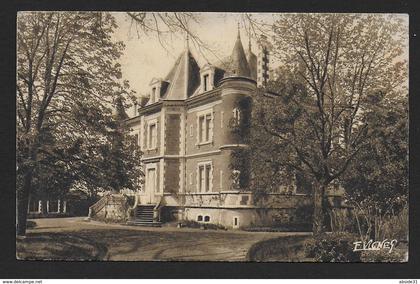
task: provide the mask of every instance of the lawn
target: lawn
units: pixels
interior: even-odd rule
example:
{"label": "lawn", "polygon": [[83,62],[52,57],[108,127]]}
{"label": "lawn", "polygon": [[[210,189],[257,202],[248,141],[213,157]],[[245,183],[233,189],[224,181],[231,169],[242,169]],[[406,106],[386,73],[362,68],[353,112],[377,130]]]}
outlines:
{"label": "lawn", "polygon": [[299,235],[299,233],[250,232],[234,231],[219,231],[181,228],[148,228],[106,224],[95,222],[85,222],[80,218],[63,218],[59,219],[35,219],[37,225],[33,228],[29,229],[26,238],[17,240],[17,257],[21,259],[84,260],[104,260],[127,261],[139,260],[150,261],[181,260],[212,261],[246,261],[249,249],[256,243],[274,238],[285,237],[293,235]]}

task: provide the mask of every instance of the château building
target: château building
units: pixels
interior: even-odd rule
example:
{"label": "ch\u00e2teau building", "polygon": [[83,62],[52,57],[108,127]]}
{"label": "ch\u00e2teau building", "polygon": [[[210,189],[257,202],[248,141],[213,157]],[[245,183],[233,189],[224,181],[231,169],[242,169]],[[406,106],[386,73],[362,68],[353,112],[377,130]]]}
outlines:
{"label": "ch\u00e2teau building", "polygon": [[[148,101],[141,104],[135,109],[134,116],[126,120],[126,124],[137,139],[143,154],[145,181],[136,194],[136,213],[134,222],[141,224],[153,221],[157,223],[176,220],[189,220],[219,224],[231,228],[237,228],[259,223],[270,222],[270,213],[261,214],[253,201],[252,191],[240,189],[239,177],[242,173],[231,166],[232,152],[247,146],[240,135],[235,134],[232,130],[232,126],[238,125],[249,119],[251,115],[249,106],[251,102],[251,95],[256,92],[257,84],[262,85],[268,81],[269,54],[263,43],[259,46],[258,56],[253,53],[250,44],[246,53],[243,47],[239,31],[230,57],[220,65],[206,64],[200,67],[187,46],[178,58],[169,73],[163,78],[153,78],[150,83],[150,95]],[[286,202],[288,207],[303,200],[305,196],[297,196],[296,200]]]}

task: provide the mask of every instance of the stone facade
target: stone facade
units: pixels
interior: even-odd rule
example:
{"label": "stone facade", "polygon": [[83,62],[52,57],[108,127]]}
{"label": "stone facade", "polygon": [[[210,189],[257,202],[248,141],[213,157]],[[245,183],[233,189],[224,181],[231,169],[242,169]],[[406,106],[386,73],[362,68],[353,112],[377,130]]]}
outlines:
{"label": "stone facade", "polygon": [[251,118],[250,110],[242,107],[251,100],[251,95],[255,93],[258,79],[257,60],[250,47],[246,56],[238,31],[238,36],[231,55],[224,65],[216,66],[208,63],[200,68],[188,48],[180,55],[168,75],[163,79],[154,78],[150,84],[149,101],[134,111],[135,116],[126,120],[126,124],[131,130],[132,134],[139,137],[139,144],[143,153],[145,181],[136,195],[138,205],[160,204],[161,221],[189,220],[219,224],[229,228],[237,228],[262,225],[267,226],[278,222],[275,216],[288,215],[300,205],[308,203],[309,197],[305,195],[282,195],[270,196],[263,206],[256,204],[252,193],[238,186],[234,176],[242,174],[231,167],[231,152],[246,147],[243,137],[232,131],[232,127]]}

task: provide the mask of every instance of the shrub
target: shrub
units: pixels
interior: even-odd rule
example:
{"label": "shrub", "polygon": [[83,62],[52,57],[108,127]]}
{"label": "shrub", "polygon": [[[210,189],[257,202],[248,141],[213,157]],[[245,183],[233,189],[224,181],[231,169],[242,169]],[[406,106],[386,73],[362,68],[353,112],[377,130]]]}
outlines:
{"label": "shrub", "polygon": [[242,230],[246,231],[255,232],[308,232],[312,231],[312,224],[284,224],[282,225],[278,225],[270,227],[255,226],[251,226],[242,228]]}
{"label": "shrub", "polygon": [[27,220],[27,229],[31,229],[36,227],[37,225],[35,221]]}
{"label": "shrub", "polygon": [[181,227],[196,228],[201,228],[215,230],[227,230],[227,228],[223,226],[218,224],[208,223],[203,223],[191,220],[185,220],[181,222]]}
{"label": "shrub", "polygon": [[294,215],[293,216],[294,221],[300,223],[308,222],[308,220],[312,220],[313,218],[313,214],[314,208],[313,203],[306,203],[302,204],[299,204],[295,211]]}
{"label": "shrub", "polygon": [[409,217],[408,206],[402,209],[398,214],[385,219],[382,230],[381,235],[382,239],[388,238],[389,239],[396,239],[400,241],[408,241],[409,223]]}
{"label": "shrub", "polygon": [[364,262],[403,262],[407,261],[407,259],[406,255],[407,251],[394,249],[392,252],[386,251],[388,250],[368,251],[363,251],[361,255],[361,260]]}
{"label": "shrub", "polygon": [[247,254],[247,261],[281,261],[285,262],[287,261],[292,262],[305,261],[302,250],[304,240],[308,238],[307,236],[284,236],[276,238],[265,240],[256,243],[252,245]]}
{"label": "shrub", "polygon": [[309,239],[304,242],[304,250],[306,257],[315,258],[316,261],[323,262],[359,262],[361,261],[359,252],[353,252],[353,242],[358,238],[355,235],[347,233],[341,232],[332,233],[331,234],[325,233],[313,238]]}

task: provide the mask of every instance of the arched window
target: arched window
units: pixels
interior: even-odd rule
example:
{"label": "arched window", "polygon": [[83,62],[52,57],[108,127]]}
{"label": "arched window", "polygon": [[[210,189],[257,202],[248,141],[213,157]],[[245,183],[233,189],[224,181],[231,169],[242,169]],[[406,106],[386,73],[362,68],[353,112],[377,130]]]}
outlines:
{"label": "arched window", "polygon": [[197,219],[198,222],[202,222],[203,220],[203,216],[202,215],[198,215],[197,218]]}
{"label": "arched window", "polygon": [[210,222],[210,216],[205,216],[204,218],[204,222]]}

